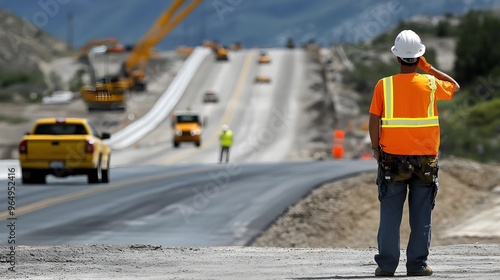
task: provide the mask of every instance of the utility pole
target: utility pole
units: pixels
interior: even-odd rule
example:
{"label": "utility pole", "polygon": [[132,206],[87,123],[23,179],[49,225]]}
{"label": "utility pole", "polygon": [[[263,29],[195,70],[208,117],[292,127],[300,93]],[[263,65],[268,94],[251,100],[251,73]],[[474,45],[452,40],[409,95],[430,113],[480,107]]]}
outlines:
{"label": "utility pole", "polygon": [[201,3],[200,12],[201,10],[201,30],[200,28],[201,34],[201,39],[199,44],[202,45],[204,40],[206,39],[206,16],[205,12],[204,3]]}
{"label": "utility pole", "polygon": [[67,40],[68,50],[72,50],[73,48],[73,13],[71,9],[68,13],[67,18]]}

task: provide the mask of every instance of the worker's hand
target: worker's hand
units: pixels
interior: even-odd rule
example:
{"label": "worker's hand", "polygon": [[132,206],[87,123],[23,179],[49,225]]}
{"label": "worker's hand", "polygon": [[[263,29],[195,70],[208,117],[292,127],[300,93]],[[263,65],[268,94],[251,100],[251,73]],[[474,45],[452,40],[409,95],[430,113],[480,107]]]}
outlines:
{"label": "worker's hand", "polygon": [[418,68],[419,68],[425,72],[427,73],[431,69],[432,65],[428,63],[424,57],[425,56],[421,56],[420,58],[419,56]]}
{"label": "worker's hand", "polygon": [[375,158],[377,162],[379,161],[380,153],[378,150],[377,151],[373,151],[373,158]]}

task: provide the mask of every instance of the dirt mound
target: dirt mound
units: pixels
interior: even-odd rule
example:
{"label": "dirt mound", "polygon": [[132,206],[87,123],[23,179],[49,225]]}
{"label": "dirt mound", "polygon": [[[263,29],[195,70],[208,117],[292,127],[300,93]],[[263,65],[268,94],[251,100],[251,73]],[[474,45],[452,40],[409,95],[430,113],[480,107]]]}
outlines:
{"label": "dirt mound", "polygon": [[[253,246],[292,247],[351,247],[356,248],[377,247],[376,238],[379,219],[379,207],[377,187],[375,184],[376,174],[372,173],[325,185],[315,190],[308,196],[292,207],[263,234],[254,242]],[[500,238],[483,238],[479,237],[447,238],[441,233],[460,222],[477,208],[485,204],[491,196],[494,185],[500,181],[499,166],[482,164],[476,162],[460,159],[451,159],[442,161],[439,181],[440,185],[433,217],[433,236],[432,245],[441,245],[483,242],[500,242]],[[402,248],[406,247],[409,233],[407,206],[405,208],[401,230]]]}

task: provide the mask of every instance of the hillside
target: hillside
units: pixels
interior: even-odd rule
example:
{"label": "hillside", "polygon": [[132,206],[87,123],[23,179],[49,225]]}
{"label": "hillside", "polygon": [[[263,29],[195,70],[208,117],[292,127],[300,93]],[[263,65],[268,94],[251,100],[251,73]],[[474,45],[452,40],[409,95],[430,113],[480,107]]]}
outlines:
{"label": "hillside", "polygon": [[[341,42],[352,42],[367,39],[377,35],[398,22],[414,15],[441,15],[446,13],[461,14],[471,9],[488,9],[500,6],[500,0],[439,0],[424,4],[418,0],[397,1],[389,0],[361,0],[357,1],[345,0],[330,1],[278,0],[268,1],[214,0],[205,1],[160,44],[158,48],[169,49],[181,44],[193,45],[200,43],[202,39],[216,39],[226,45],[238,40],[247,46],[275,47],[284,45],[286,39],[290,37],[301,43],[314,39],[323,45]],[[108,1],[90,0],[56,1],[42,1],[28,5],[24,2],[4,0],[0,0],[0,7],[13,12],[61,39],[68,40],[68,17],[72,15],[73,38],[69,40],[73,45],[79,47],[89,40],[106,37],[116,37],[126,44],[132,44],[138,41],[153,22],[171,1],[145,0],[112,0]]]}
{"label": "hillside", "polygon": [[28,99],[28,94],[32,92],[41,93],[47,89],[46,84],[50,83],[50,73],[45,70],[48,63],[55,58],[66,54],[67,48],[65,43],[44,31],[30,24],[18,17],[4,10],[0,10],[0,87],[2,90],[0,93],[0,102],[14,101],[21,98]]}

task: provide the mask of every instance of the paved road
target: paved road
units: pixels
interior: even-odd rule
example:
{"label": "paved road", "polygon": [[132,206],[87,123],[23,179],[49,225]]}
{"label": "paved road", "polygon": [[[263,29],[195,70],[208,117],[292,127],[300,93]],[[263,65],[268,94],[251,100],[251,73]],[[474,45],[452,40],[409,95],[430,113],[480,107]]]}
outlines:
{"label": "paved road", "polygon": [[[62,179],[50,179],[48,185],[22,186],[17,188],[16,223],[17,245],[59,245],[148,243],[169,246],[192,246],[247,245],[291,205],[323,183],[375,169],[373,161],[324,161],[318,162],[274,163],[260,164],[207,164],[116,168],[112,170],[112,183],[108,185],[87,186],[85,176]],[[0,212],[0,219],[4,220],[10,216],[6,212]],[[5,190],[0,195],[0,201],[7,201]],[[0,244],[7,245],[7,239],[3,238]]]}
{"label": "paved road", "polygon": [[[235,136],[234,144],[231,150],[231,162],[277,162],[285,160],[297,133],[297,124],[300,120],[299,104],[304,85],[306,54],[301,50],[270,49],[269,53],[273,63],[261,65],[257,63],[258,51],[254,49],[230,53],[230,62],[215,62],[211,55],[203,64],[174,110],[184,110],[189,108],[199,112],[206,117],[207,123],[204,129],[201,148],[195,148],[193,144],[187,143],[175,150],[172,146],[172,130],[168,119],[146,138],[137,143],[134,148],[123,151],[115,151],[112,162],[115,166],[132,164],[136,165],[153,164],[167,165],[183,163],[215,163],[219,158],[218,135],[222,124],[229,124]],[[220,102],[216,104],[202,104],[202,96],[208,89],[219,93]],[[254,84],[255,75],[262,75],[270,77],[272,81],[270,84]]]}

